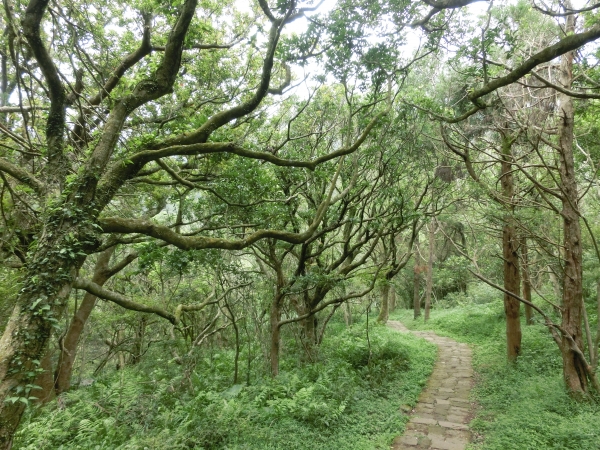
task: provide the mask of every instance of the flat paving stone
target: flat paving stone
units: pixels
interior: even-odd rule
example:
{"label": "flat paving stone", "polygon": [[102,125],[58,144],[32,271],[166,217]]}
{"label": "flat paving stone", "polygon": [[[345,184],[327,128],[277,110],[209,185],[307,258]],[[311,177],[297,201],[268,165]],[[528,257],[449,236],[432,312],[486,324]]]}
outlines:
{"label": "flat paving stone", "polygon": [[469,400],[470,391],[473,384],[473,370],[471,364],[471,351],[468,345],[460,343],[446,337],[441,337],[432,332],[409,331],[402,323],[395,321],[389,321],[388,326],[400,332],[412,333],[429,341],[438,346],[438,357],[427,385],[419,397],[419,402],[414,409],[415,413],[407,425],[405,434],[394,439],[391,450],[427,449],[432,450],[464,450],[471,439],[468,423],[472,410]]}

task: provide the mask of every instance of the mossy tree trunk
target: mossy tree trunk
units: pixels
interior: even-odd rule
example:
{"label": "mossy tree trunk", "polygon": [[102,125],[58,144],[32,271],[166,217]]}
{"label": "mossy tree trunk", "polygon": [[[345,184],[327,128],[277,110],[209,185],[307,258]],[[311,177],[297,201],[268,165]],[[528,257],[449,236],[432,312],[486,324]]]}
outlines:
{"label": "mossy tree trunk", "polygon": [[[41,363],[46,353],[51,335],[64,313],[71,290],[72,281],[83,262],[83,257],[76,255],[79,250],[73,251],[70,238],[68,242],[64,242],[68,232],[60,228],[46,233],[35,254],[30,259],[24,285],[0,341],[0,408],[0,448],[10,448],[13,434],[17,427],[28,397],[37,395],[35,391],[29,391],[26,386],[31,384],[42,370]],[[61,255],[60,251],[65,248],[70,249]]]}
{"label": "mossy tree trunk", "polygon": [[396,294],[395,289],[393,285],[390,285],[389,300],[388,299],[389,305],[389,311],[391,312],[395,311],[396,307],[397,307],[396,302]]}
{"label": "mossy tree trunk", "polygon": [[386,324],[389,318],[389,310],[390,288],[391,288],[390,284],[386,282],[386,283],[381,286],[381,304],[380,311],[378,316],[377,321],[382,324]]}

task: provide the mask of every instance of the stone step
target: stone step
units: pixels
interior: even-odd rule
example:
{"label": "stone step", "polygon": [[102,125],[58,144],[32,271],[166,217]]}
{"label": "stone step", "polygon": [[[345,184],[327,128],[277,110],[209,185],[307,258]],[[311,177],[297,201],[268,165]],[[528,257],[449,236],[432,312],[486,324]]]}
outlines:
{"label": "stone step", "polygon": [[[414,410],[415,414],[411,417],[404,434],[394,439],[391,449],[396,450],[423,449],[440,450],[464,450],[471,439],[468,422],[472,412],[472,406],[469,400],[470,391],[473,384],[473,375],[471,349],[465,344],[459,343],[446,337],[441,337],[432,332],[414,332],[412,333],[437,345],[439,349],[437,360],[427,386],[422,393]],[[389,321],[387,325],[399,332],[411,333],[402,323],[395,321]]]}

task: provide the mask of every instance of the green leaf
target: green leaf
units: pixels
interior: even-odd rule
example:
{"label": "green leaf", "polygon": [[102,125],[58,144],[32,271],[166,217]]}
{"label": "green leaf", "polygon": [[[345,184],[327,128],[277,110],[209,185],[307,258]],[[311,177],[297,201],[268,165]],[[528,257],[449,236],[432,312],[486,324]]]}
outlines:
{"label": "green leaf", "polygon": [[42,300],[42,298],[37,298],[39,299],[36,299],[30,307],[29,309],[32,310],[34,310],[37,306]]}

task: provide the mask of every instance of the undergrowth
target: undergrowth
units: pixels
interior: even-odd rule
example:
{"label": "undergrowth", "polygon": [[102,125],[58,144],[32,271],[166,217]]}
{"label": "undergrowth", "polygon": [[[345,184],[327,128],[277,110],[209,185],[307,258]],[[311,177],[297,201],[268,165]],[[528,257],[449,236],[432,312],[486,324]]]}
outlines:
{"label": "undergrowth", "polygon": [[471,448],[481,450],[505,450],[509,449],[530,450],[550,449],[573,450],[587,450],[600,449],[600,406],[597,402],[579,403],[569,398],[562,381],[561,354],[546,328],[540,324],[525,326],[523,321],[522,354],[514,367],[506,363],[505,326],[502,301],[498,300],[486,304],[469,303],[457,308],[432,310],[430,321],[424,325],[422,317],[415,321],[412,317],[412,311],[398,311],[393,318],[400,320],[409,328],[433,330],[437,333],[471,344],[474,351],[474,368],[478,377],[472,398],[479,404],[478,413],[471,426],[477,437]]}
{"label": "undergrowth", "polygon": [[15,449],[281,449],[365,449],[388,448],[393,437],[403,432],[407,418],[400,411],[400,405],[414,404],[431,371],[435,357],[435,347],[422,340],[378,326],[370,329],[370,349],[366,339],[364,324],[346,329],[340,324],[334,324],[321,347],[319,360],[311,364],[293,364],[299,355],[289,355],[289,361],[282,361],[283,372],[276,379],[260,378],[250,385],[227,385],[214,369],[216,364],[219,373],[232,372],[231,354],[223,353],[203,368],[200,363],[188,377],[183,377],[181,368],[165,361],[149,366],[109,373],[91,386],[72,391],[45,407],[27,414],[15,438]]}

